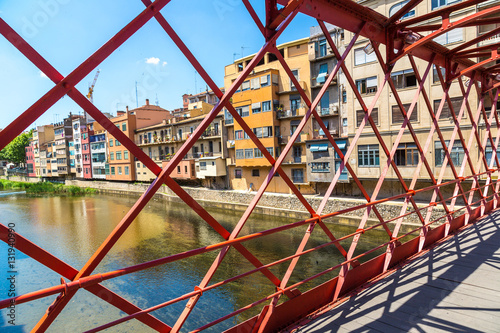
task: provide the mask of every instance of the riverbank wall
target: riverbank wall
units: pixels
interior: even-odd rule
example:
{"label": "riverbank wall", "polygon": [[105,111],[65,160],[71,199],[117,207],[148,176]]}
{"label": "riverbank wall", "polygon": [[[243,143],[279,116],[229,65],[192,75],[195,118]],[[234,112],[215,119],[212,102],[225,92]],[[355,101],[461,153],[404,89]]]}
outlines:
{"label": "riverbank wall", "polygon": [[[231,190],[214,190],[205,188],[189,187],[182,188],[201,205],[207,207],[240,211],[244,211],[255,196],[255,192],[247,192]],[[309,214],[301,202],[293,195],[273,193],[265,193],[262,197],[254,212],[260,214],[297,219],[310,218]],[[65,185],[72,185],[97,189],[100,193],[140,195],[146,191],[150,184],[101,181],[67,180]],[[335,212],[364,204],[366,201],[358,198],[342,197],[330,197],[322,214]],[[400,215],[403,203],[390,201],[376,206],[385,221]],[[162,184],[156,195],[170,201],[179,202],[183,201],[169,188]],[[352,211],[338,217],[337,221],[342,223],[342,219],[361,219],[364,209]],[[403,218],[403,225],[421,225],[415,213]],[[319,196],[305,195],[305,198],[315,210],[323,199]],[[431,218],[438,218],[444,214],[444,209],[435,206]],[[372,210],[369,217],[369,224],[379,222]],[[425,217],[426,212],[422,209],[421,214]],[[420,207],[427,206],[421,203]]]}

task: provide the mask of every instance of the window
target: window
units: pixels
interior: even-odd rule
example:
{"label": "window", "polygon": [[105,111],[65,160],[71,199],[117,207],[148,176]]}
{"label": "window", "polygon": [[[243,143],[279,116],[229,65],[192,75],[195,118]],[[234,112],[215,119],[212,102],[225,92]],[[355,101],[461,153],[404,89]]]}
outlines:
{"label": "window", "polygon": [[250,81],[251,85],[251,89],[259,89],[260,87],[260,81],[258,77],[256,78],[252,78]]}
{"label": "window", "polygon": [[253,103],[252,106],[252,114],[257,114],[261,112],[261,104],[259,103]]}
{"label": "window", "polygon": [[235,152],[236,159],[244,159],[244,150],[242,149],[236,149]]}
{"label": "window", "polygon": [[[436,66],[437,65],[433,65],[433,83],[441,82],[440,81],[438,73]],[[446,80],[446,71],[444,67],[440,67],[441,72],[444,80]]]}
{"label": "window", "polygon": [[[403,1],[392,6],[389,11],[389,17],[390,17],[397,13],[397,11],[398,11],[407,4],[409,0],[405,0],[407,1]],[[413,9],[411,10],[401,17],[401,19],[408,18],[414,16],[415,16],[415,9]]]}
{"label": "window", "polygon": [[368,167],[379,166],[379,145],[377,144],[375,145],[359,145],[358,148],[358,166],[361,167]]}
{"label": "window", "polygon": [[185,168],[185,174],[189,173],[188,172],[188,168],[186,164],[184,170]]}
{"label": "window", "polygon": [[140,168],[140,164],[142,163],[138,162],[137,163],[137,168]]}
{"label": "window", "polygon": [[292,179],[293,183],[304,183],[303,169],[292,169]]}
{"label": "window", "polygon": [[406,70],[395,72],[391,74],[391,78],[394,83],[396,88],[399,89],[418,86],[417,85],[417,81],[413,69],[410,69]]}
{"label": "window", "polygon": [[342,125],[343,127],[347,127],[348,125],[348,119],[347,118],[343,118],[342,121]]}
{"label": "window", "polygon": [[[297,81],[299,81],[299,71],[297,70],[293,70],[291,71]],[[295,91],[293,90],[297,90],[297,89],[291,80],[290,81],[290,90]]]}
{"label": "window", "polygon": [[266,101],[262,102],[262,112],[267,112],[271,111],[271,101]]}
{"label": "window", "polygon": [[249,115],[249,106],[244,106],[236,108],[236,110],[241,117],[248,117]]}
{"label": "window", "polygon": [[122,124],[122,131],[126,131],[127,127],[125,122],[123,123]]}
{"label": "window", "polygon": [[179,166],[177,166],[177,173],[180,174],[181,172],[181,167]]}
{"label": "window", "polygon": [[206,162],[201,162],[200,160],[200,170],[207,170],[207,166]]}
{"label": "window", "polygon": [[[440,119],[452,118],[451,110],[449,106],[447,101],[446,100],[439,118]],[[463,97],[455,97],[451,99],[453,110],[457,113],[458,113],[461,107],[463,101]],[[441,100],[434,100],[434,113],[436,114],[439,108],[439,107]],[[465,113],[464,116],[465,118]]]}
{"label": "window", "polygon": [[254,157],[257,158],[262,158],[263,156],[262,152],[257,148],[254,148]]}
{"label": "window", "polygon": [[318,44],[319,52],[319,57],[323,57],[327,55],[327,48],[326,39],[321,39]]}
{"label": "window", "polygon": [[[269,155],[273,156],[273,147],[266,147],[266,150],[271,154]],[[278,157],[277,155],[276,157]]]}
{"label": "window", "polygon": [[241,86],[242,91],[245,91],[250,89],[250,81],[248,80],[246,81],[244,81]]}
{"label": "window", "polygon": [[346,90],[343,90],[342,93],[342,103],[347,103],[347,94]]}
{"label": "window", "polygon": [[122,158],[122,153],[121,151],[117,151],[116,154],[116,160],[121,160]]}
{"label": "window", "polygon": [[245,159],[252,159],[253,157],[253,149],[251,148],[249,149],[245,149]]}
{"label": "window", "polygon": [[115,175],[115,167],[111,167],[111,175]]}
{"label": "window", "polygon": [[249,137],[247,133],[242,130],[236,130],[235,133],[235,140],[249,139]]}
{"label": "window", "polygon": [[240,169],[236,169],[234,170],[235,178],[237,179],[241,179],[242,177],[242,170]]}
{"label": "window", "polygon": [[114,152],[110,152],[110,159],[111,161],[114,160]]}
{"label": "window", "polygon": [[319,73],[316,79],[316,82],[319,83],[324,83],[328,74],[328,64],[326,63],[322,64],[321,64],[319,68]]}
{"label": "window", "polygon": [[265,126],[267,127],[263,127],[253,128],[253,132],[257,137],[258,138],[272,137],[272,126]]}
{"label": "window", "polygon": [[377,77],[376,76],[372,77],[358,80],[356,80],[356,84],[358,91],[362,94],[368,94],[375,93],[377,90]]}
{"label": "window", "polygon": [[375,62],[377,60],[375,52],[372,52],[370,55],[366,54],[363,48],[359,48],[354,51],[354,58],[355,66],[360,65],[367,63]]}
{"label": "window", "polygon": [[115,140],[115,146],[121,146],[121,143],[117,140]]}
{"label": "window", "polygon": [[233,124],[234,122],[234,120],[232,114],[225,108],[224,107],[224,112],[225,124]]}
{"label": "window", "polygon": [[270,75],[265,75],[261,77],[260,76],[260,81],[261,87],[265,87],[270,85]]}
{"label": "window", "polygon": [[260,175],[259,169],[252,169],[252,177],[259,177]]}
{"label": "window", "polygon": [[[456,166],[461,165],[465,155],[464,149],[460,141],[454,141],[453,147],[449,151],[452,163]],[[442,166],[444,159],[446,155],[441,143],[441,141],[435,141],[435,166]],[[450,142],[448,140],[444,142],[448,147]]]}
{"label": "window", "polygon": [[122,167],[118,167],[118,175],[122,175]]}
{"label": "window", "polygon": [[402,143],[399,144],[394,156],[394,160],[397,166],[416,166],[419,161],[419,154],[416,143]]}
{"label": "window", "polygon": [[124,160],[128,160],[128,152],[126,149],[124,152]]}
{"label": "window", "polygon": [[[403,123],[404,118],[402,114],[398,105],[393,105],[392,108],[392,123],[394,124]],[[409,119],[411,120],[409,121],[418,121],[418,103],[416,103],[416,104]],[[405,109],[407,113],[411,105],[410,103],[403,105]]]}
{"label": "window", "polygon": [[[357,127],[359,127],[365,115],[365,112],[362,110],[358,110],[357,109],[356,114]],[[378,116],[378,108],[373,108],[372,113],[371,111],[371,116],[376,125],[379,125]],[[369,124],[368,121],[367,124]]]}
{"label": "window", "polygon": [[109,147],[113,147],[113,139],[109,139]]}
{"label": "window", "polygon": [[463,40],[463,28],[457,28],[452,30],[433,39],[433,41],[442,45],[450,44],[453,43],[458,42]]}
{"label": "window", "polygon": [[311,165],[311,172],[313,173],[330,172],[330,162],[312,162]]}
{"label": "window", "polygon": [[432,0],[432,10],[436,9],[440,7],[445,6],[461,1],[462,0]]}
{"label": "window", "polygon": [[129,175],[129,167],[127,166],[124,167],[125,171],[125,175]]}

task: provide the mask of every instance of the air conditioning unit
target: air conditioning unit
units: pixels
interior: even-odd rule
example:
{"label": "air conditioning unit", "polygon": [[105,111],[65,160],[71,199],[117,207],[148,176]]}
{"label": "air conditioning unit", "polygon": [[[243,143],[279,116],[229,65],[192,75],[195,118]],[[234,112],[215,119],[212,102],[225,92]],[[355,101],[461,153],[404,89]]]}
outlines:
{"label": "air conditioning unit", "polygon": [[334,114],[338,114],[338,105],[330,105],[330,111]]}

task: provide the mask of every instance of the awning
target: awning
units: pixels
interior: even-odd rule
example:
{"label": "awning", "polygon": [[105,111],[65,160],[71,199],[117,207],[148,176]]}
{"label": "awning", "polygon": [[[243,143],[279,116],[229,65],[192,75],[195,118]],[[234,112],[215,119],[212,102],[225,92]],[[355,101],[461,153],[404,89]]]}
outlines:
{"label": "awning", "polygon": [[317,152],[328,151],[328,149],[329,145],[326,143],[324,144],[312,144],[310,148],[310,151],[313,152]]}
{"label": "awning", "polygon": [[339,148],[340,149],[342,150],[346,148],[347,142],[346,140],[337,140],[339,141],[335,141],[337,145]]}

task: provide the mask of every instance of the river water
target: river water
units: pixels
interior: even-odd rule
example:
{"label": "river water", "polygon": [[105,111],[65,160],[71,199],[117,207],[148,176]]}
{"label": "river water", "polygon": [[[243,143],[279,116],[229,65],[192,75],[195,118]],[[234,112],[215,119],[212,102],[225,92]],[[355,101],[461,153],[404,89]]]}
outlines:
{"label": "river water", "polygon": [[[8,194],[0,192],[0,223],[6,225],[13,223],[17,232],[77,269],[83,266],[137,200],[136,196],[100,195],[76,197],[59,196],[31,197],[24,194]],[[185,204],[153,199],[141,213],[97,268],[94,273],[100,273],[140,263],[219,242],[223,239]],[[105,286],[142,308],[150,307],[192,291],[200,282],[218,253],[214,251],[200,256],[150,269],[103,282]],[[241,280],[204,293],[185,325],[183,331],[192,330],[257,300],[273,292],[274,286],[259,272]],[[48,332],[80,332],[119,318],[125,314],[81,288],[50,328]],[[291,230],[244,243],[246,247],[265,264],[293,254],[302,238],[308,226],[303,226]],[[22,253],[16,252],[16,294],[21,294],[60,284],[60,276]],[[5,309],[0,313],[0,332],[29,332],[55,298],[52,296],[16,306],[15,326],[9,325]],[[341,262],[343,258],[335,247],[331,246],[307,255],[300,259],[291,279],[292,284]],[[254,268],[237,251],[231,249],[212,280],[217,282]],[[241,235],[262,231],[295,221],[256,214],[246,224]],[[360,253],[387,241],[387,233],[373,229],[361,237],[356,253]],[[242,212],[209,209],[210,213],[230,232],[241,217]],[[1,241],[0,299],[7,298],[8,288],[7,245]],[[181,302],[173,306],[156,311],[153,315],[172,326],[187,302]],[[211,328],[206,331],[219,332],[258,313],[261,306]],[[108,330],[110,332],[149,332],[149,328],[137,321],[133,320]],[[355,231],[357,220],[350,224],[327,223],[336,238]],[[306,248],[313,247],[329,241],[321,228],[316,227]],[[287,263],[271,268],[272,272],[281,279],[286,272]],[[332,273],[307,286],[312,287],[336,275]],[[341,243],[347,249],[350,244],[350,239]]]}

